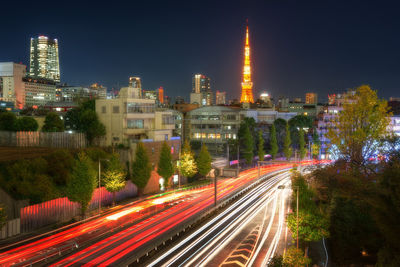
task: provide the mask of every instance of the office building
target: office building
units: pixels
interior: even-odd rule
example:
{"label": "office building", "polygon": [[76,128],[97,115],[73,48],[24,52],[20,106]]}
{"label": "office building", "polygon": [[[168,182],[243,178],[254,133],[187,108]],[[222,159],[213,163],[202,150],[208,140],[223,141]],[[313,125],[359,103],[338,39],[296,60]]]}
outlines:
{"label": "office building", "polygon": [[30,65],[29,76],[36,78],[51,80],[56,82],[60,82],[59,54],[58,45],[58,39],[51,39],[45,36],[40,36],[36,38],[31,38],[30,51]]}
{"label": "office building", "polygon": [[15,107],[20,109],[23,108],[25,101],[25,92],[23,79],[26,75],[26,65],[10,62],[0,62],[0,100],[13,103]]}
{"label": "office building", "polygon": [[30,77],[23,78],[24,88],[24,99],[23,106],[36,108],[40,106],[44,106],[48,102],[54,102],[56,98],[56,85],[55,81],[51,80],[43,79],[37,79]]}
{"label": "office building", "polygon": [[207,106],[212,105],[213,101],[212,93],[210,83],[210,78],[204,75],[200,74],[195,74],[192,79],[192,92],[190,95],[190,103],[194,104],[198,104],[202,106]]}
{"label": "office building", "polygon": [[221,92],[217,90],[216,93],[216,105],[226,105],[226,92]]}
{"label": "office building", "polygon": [[106,136],[102,139],[102,144],[107,146],[121,144],[129,146],[139,140],[150,139],[154,141],[170,140],[173,135],[173,131],[175,127],[174,116],[174,111],[167,109],[157,109],[155,99],[146,99],[142,97],[140,78],[136,77],[130,79],[129,87],[122,87],[117,97],[113,99],[96,99],[96,111],[99,116],[100,121],[106,126]]}
{"label": "office building", "polygon": [[306,93],[305,97],[306,97],[305,105],[306,104],[317,104],[318,102],[318,98],[316,93]]}

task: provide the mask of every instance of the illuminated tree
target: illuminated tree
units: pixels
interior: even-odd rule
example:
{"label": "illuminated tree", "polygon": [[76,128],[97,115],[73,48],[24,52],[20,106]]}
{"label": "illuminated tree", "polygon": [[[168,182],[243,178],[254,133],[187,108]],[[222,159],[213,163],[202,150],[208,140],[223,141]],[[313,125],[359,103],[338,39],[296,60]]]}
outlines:
{"label": "illuminated tree", "polygon": [[83,217],[91,200],[94,189],[97,184],[97,172],[93,169],[93,164],[87,155],[83,153],[80,153],[75,161],[74,165],[72,168],[71,177],[67,184],[67,191],[66,189],[67,196],[70,201],[77,202],[81,205],[81,212]]}
{"label": "illuminated tree", "polygon": [[290,134],[289,125],[290,124],[286,123],[286,128],[284,142],[284,146],[283,151],[285,156],[287,160],[291,160],[290,159],[292,155],[291,140]]}
{"label": "illuminated tree", "polygon": [[299,145],[300,159],[303,160],[307,152],[305,145],[304,133],[303,129],[300,129],[299,132]]}
{"label": "illuminated tree", "polygon": [[169,179],[174,173],[174,166],[172,161],[171,148],[164,140],[161,150],[158,165],[157,172],[160,176],[164,178],[164,189],[168,183]]}
{"label": "illuminated tree", "polygon": [[121,190],[125,187],[126,182],[125,180],[126,174],[121,165],[119,159],[118,155],[114,154],[110,159],[108,164],[107,165],[107,169],[103,174],[103,179],[104,185],[107,191],[111,192],[113,195],[113,205],[115,205],[115,193]]}
{"label": "illuminated tree", "polygon": [[363,85],[357,88],[355,94],[347,94],[343,105],[343,109],[333,121],[331,126],[328,130],[327,137],[330,141],[332,145],[332,152],[341,158],[349,162],[354,166],[365,166],[371,157],[379,150],[382,145],[382,139],[388,135],[387,128],[390,122],[387,101],[378,99],[377,92],[372,90],[368,85]]}
{"label": "illuminated tree", "polygon": [[272,159],[275,159],[278,152],[278,146],[276,130],[275,124],[272,124],[271,128],[270,137],[270,144],[271,148],[270,153],[272,157]]}
{"label": "illuminated tree", "polygon": [[136,150],[135,159],[132,164],[132,174],[131,179],[134,184],[138,187],[139,194],[141,194],[143,189],[144,189],[148,182],[148,181],[151,176],[152,167],[145,148],[142,142],[138,142]]}
{"label": "illuminated tree", "polygon": [[265,154],[264,145],[264,139],[262,135],[262,132],[261,129],[258,133],[258,156],[260,161],[263,161],[264,159]]}
{"label": "illuminated tree", "polygon": [[196,173],[197,171],[197,167],[196,162],[194,158],[193,152],[192,152],[188,141],[186,140],[183,147],[181,156],[180,161],[179,170],[182,175],[189,178],[193,177]]}
{"label": "illuminated tree", "polygon": [[302,250],[295,247],[290,247],[286,252],[284,255],[283,260],[283,266],[293,267],[298,266],[305,266],[311,264],[311,259],[305,256]]}
{"label": "illuminated tree", "polygon": [[212,167],[211,165],[212,161],[212,159],[209,153],[206,145],[203,145],[198,156],[196,160],[198,171],[200,175],[205,176],[209,173]]}

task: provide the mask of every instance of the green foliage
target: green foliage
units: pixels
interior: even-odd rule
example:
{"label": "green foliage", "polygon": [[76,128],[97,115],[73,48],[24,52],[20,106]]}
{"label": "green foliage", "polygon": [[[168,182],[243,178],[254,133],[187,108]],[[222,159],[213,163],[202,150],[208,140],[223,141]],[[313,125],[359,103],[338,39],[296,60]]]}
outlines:
{"label": "green foliage", "polygon": [[297,249],[296,247],[290,247],[286,252],[284,255],[283,262],[284,265],[283,266],[293,267],[307,266],[310,264],[311,264],[311,259],[306,257],[301,249]]}
{"label": "green foliage", "polygon": [[265,154],[264,145],[264,140],[261,129],[258,133],[258,156],[260,161],[263,161],[264,159]]}
{"label": "green foliage", "polygon": [[291,140],[290,134],[289,125],[290,124],[286,123],[286,129],[285,133],[286,133],[284,141],[284,146],[283,151],[285,156],[287,160],[291,160],[290,159],[292,155]]}
{"label": "green foliage", "polygon": [[48,166],[47,162],[41,157],[30,160],[20,160],[8,165],[6,169],[6,174],[3,178],[6,189],[9,193],[18,199],[29,198],[30,204],[38,203],[56,198],[59,194],[47,172]]}
{"label": "green foliage", "polygon": [[276,130],[275,124],[272,124],[270,132],[270,144],[271,148],[270,153],[272,157],[272,159],[275,159],[278,152],[278,146]]}
{"label": "green foliage", "polygon": [[212,159],[209,153],[206,145],[203,145],[199,154],[196,160],[198,171],[200,175],[205,176],[209,173],[212,167],[211,165],[212,161]]}
{"label": "green foliage", "polygon": [[45,157],[48,165],[48,169],[47,173],[52,179],[55,184],[60,187],[65,187],[70,179],[70,174],[74,161],[73,157],[68,150],[56,150]]}
{"label": "green foliage", "polygon": [[149,178],[150,178],[152,169],[150,161],[148,157],[147,152],[143,144],[144,143],[138,142],[136,150],[135,159],[132,164],[132,173],[131,177],[132,181],[139,189],[143,189],[147,185]]}
{"label": "green foliage", "polygon": [[283,256],[281,255],[274,255],[269,261],[267,267],[281,267],[285,266],[283,264]]}
{"label": "green foliage", "polygon": [[195,140],[191,140],[190,143],[191,149],[196,151],[200,150],[202,145],[201,141]]}
{"label": "green foliage", "polygon": [[244,146],[244,150],[243,154],[247,164],[251,164],[253,160],[254,154],[253,155],[254,145],[254,140],[249,128],[250,127],[245,126],[244,131],[243,140],[242,138],[242,143]]}
{"label": "green foliage", "polygon": [[174,166],[172,161],[171,148],[164,140],[161,150],[158,165],[157,172],[160,176],[164,178],[164,189],[168,183],[170,177],[173,175],[174,171]]}
{"label": "green foliage", "polygon": [[91,200],[93,192],[97,184],[96,172],[93,168],[93,164],[88,156],[84,153],[80,153],[74,163],[71,174],[71,177],[68,182],[67,187],[66,193],[69,200],[74,202],[78,202],[81,206],[82,217],[84,215],[86,210]]}
{"label": "green foliage", "polygon": [[63,132],[64,130],[64,123],[63,121],[57,113],[53,112],[50,112],[46,115],[45,120],[42,129],[43,132]]}
{"label": "green foliage", "polygon": [[195,161],[193,152],[192,152],[189,144],[188,141],[185,141],[184,146],[182,150],[180,161],[179,170],[182,175],[189,178],[193,177],[196,174],[197,170],[197,166]]}
{"label": "green foliage", "polygon": [[275,126],[276,130],[277,139],[278,147],[278,152],[283,150],[284,139],[285,135],[285,130],[287,122],[287,121],[281,118],[279,118],[275,120],[273,124]]}
{"label": "green foliage", "polygon": [[372,90],[369,86],[364,85],[359,87],[354,95],[348,94],[343,105],[343,109],[339,114],[335,120],[331,122],[332,126],[328,131],[327,136],[333,146],[331,148],[333,153],[347,161],[357,168],[362,168],[368,164],[368,159],[376,153],[382,146],[382,139],[389,134],[388,130],[388,126],[390,122],[387,101],[378,99],[377,92]]}
{"label": "green foliage", "polygon": [[368,206],[362,203],[357,203],[353,200],[348,200],[341,198],[335,198],[332,202],[330,214],[330,232],[331,234],[330,243],[332,255],[340,266],[363,261],[361,252],[364,250],[369,254],[377,253],[378,250],[382,245],[379,235],[379,231],[372,217]]}
{"label": "green foliage", "polygon": [[304,132],[301,128],[299,131],[299,145],[300,159],[303,160],[307,152],[306,146],[305,145]]}
{"label": "green foliage", "polygon": [[66,128],[72,130],[85,133],[87,140],[91,146],[94,140],[105,135],[106,131],[105,126],[100,122],[96,112],[95,111],[95,104],[94,100],[90,100],[81,103],[79,107],[68,111],[65,117],[65,124]]}
{"label": "green foliage", "polygon": [[[324,237],[329,237],[329,232],[328,230],[329,226],[329,222],[325,217],[318,213],[313,213],[300,209],[299,210],[299,239],[306,242],[317,241],[321,240]],[[297,238],[297,212],[293,212],[288,215],[287,220],[288,226],[291,232],[292,232],[292,236],[294,240]]]}
{"label": "green foliage", "polygon": [[85,133],[87,139],[90,145],[91,144],[92,145],[94,140],[99,137],[105,136],[106,132],[105,126],[99,121],[99,120],[96,112],[92,110],[84,110],[80,116],[80,130]]}
{"label": "green foliage", "polygon": [[10,112],[4,112],[0,113],[0,130],[3,131],[15,131],[17,118],[15,114]]}
{"label": "green foliage", "polygon": [[5,224],[6,223],[7,217],[6,213],[5,208],[4,206],[0,204],[0,231]]}
{"label": "green foliage", "polygon": [[15,125],[15,131],[37,131],[39,126],[37,122],[34,118],[25,116],[17,119]]}
{"label": "green foliage", "polygon": [[106,167],[104,171],[102,173],[102,180],[105,187],[109,192],[113,193],[113,203],[115,203],[115,192],[117,192],[121,190],[125,187],[126,181],[125,183],[126,173],[121,163],[119,158],[119,154],[115,153],[113,154],[112,154],[110,158],[106,163]]}

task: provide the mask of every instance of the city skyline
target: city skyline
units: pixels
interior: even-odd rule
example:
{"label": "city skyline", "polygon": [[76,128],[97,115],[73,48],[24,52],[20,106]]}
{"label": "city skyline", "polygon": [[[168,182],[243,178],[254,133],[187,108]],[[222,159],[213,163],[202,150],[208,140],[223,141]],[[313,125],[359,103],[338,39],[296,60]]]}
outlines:
{"label": "city skyline", "polygon": [[[294,97],[302,96],[307,92],[316,92],[323,101],[331,91],[342,91],[366,83],[377,89],[382,97],[396,96],[397,78],[400,71],[397,63],[399,38],[395,30],[400,23],[398,18],[390,15],[395,9],[389,5],[366,3],[356,2],[339,2],[334,4],[313,2],[307,4],[291,3],[280,5],[273,3],[250,3],[244,9],[240,3],[218,3],[211,11],[206,2],[194,9],[189,5],[173,3],[168,14],[164,14],[162,5],[134,4],[139,11],[134,22],[123,17],[128,8],[112,7],[109,12],[119,14],[101,21],[92,19],[94,15],[105,11],[104,6],[94,7],[85,3],[78,11],[65,5],[59,15],[54,8],[46,7],[42,10],[52,18],[56,16],[60,18],[51,23],[38,17],[26,27],[14,18],[5,16],[4,42],[0,54],[2,61],[22,62],[29,67],[29,38],[42,34],[60,40],[60,65],[62,81],[74,85],[88,85],[96,81],[110,88],[123,87],[127,78],[133,75],[142,77],[144,89],[153,89],[163,86],[167,95],[174,96],[183,95],[187,99],[190,92],[191,78],[195,73],[203,73],[211,78],[213,90],[227,91],[230,97],[239,99],[240,91],[244,22],[247,17],[254,33],[251,37],[254,53],[254,95],[266,91],[274,98],[283,95]],[[78,17],[76,21],[66,24],[62,20],[71,16]],[[206,33],[207,38],[195,39],[199,32]],[[217,16],[222,9],[226,14],[223,21]],[[361,14],[371,14],[371,20],[363,20]],[[28,5],[26,9],[33,13],[37,7]],[[125,42],[113,42],[117,38]],[[21,16],[28,12],[22,9]],[[313,10],[308,10],[312,4]]]}

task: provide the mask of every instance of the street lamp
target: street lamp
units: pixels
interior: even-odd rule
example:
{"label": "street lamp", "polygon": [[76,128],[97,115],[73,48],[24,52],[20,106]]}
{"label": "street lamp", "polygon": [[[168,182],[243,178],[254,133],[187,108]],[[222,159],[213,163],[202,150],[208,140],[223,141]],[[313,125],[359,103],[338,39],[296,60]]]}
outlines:
{"label": "street lamp", "polygon": [[297,190],[297,194],[296,199],[297,197],[296,206],[296,211],[297,215],[296,222],[297,229],[296,229],[297,245],[297,250],[299,247],[299,237],[298,233],[299,225],[299,212],[298,214],[299,206],[299,186],[294,186]]}

